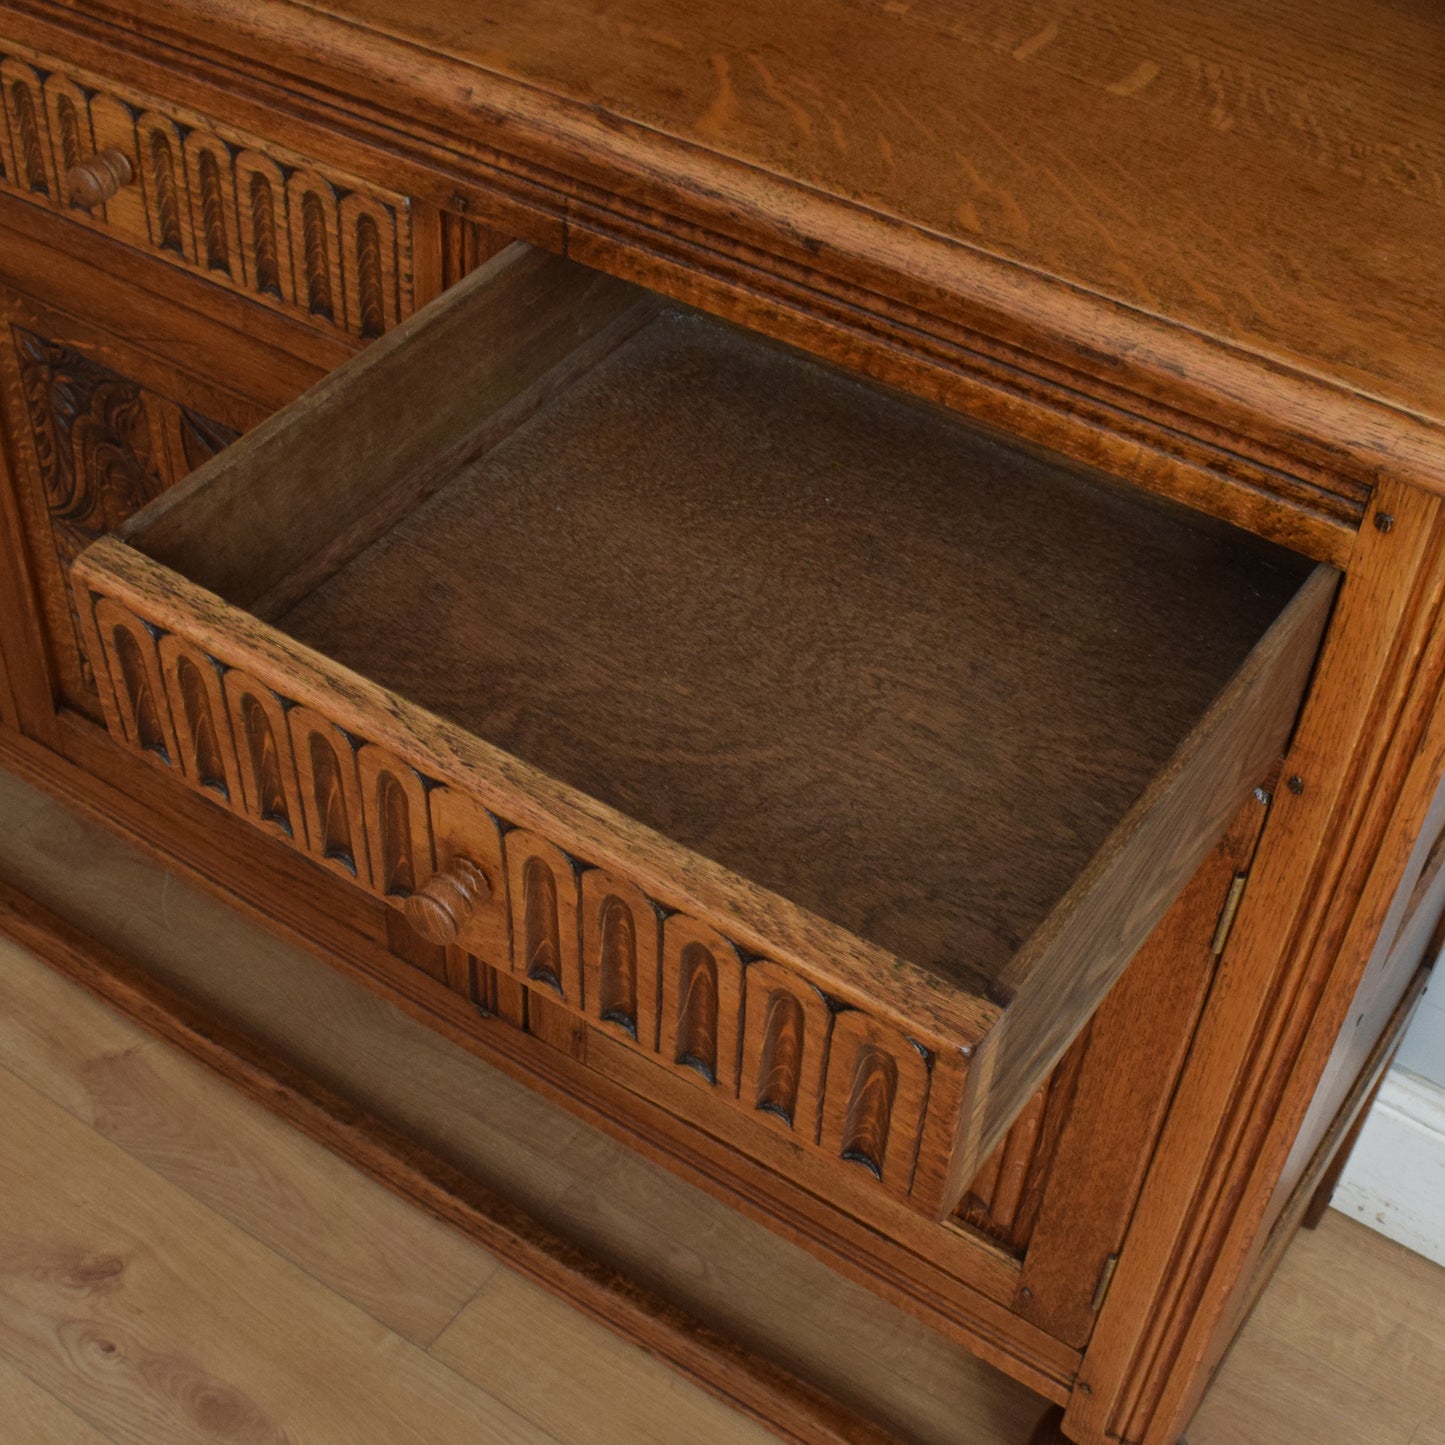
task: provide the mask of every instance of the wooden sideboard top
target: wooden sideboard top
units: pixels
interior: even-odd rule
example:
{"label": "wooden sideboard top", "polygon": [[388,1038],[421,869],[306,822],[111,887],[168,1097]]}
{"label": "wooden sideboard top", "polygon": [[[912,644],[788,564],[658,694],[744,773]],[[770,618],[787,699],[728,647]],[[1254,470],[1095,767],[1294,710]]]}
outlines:
{"label": "wooden sideboard top", "polygon": [[584,199],[604,231],[621,203],[627,225],[725,252],[738,280],[768,298],[767,277],[818,278],[860,310],[952,324],[992,358],[1139,411],[1168,409],[1249,439],[1266,465],[1282,455],[1368,484],[1387,471],[1445,490],[1445,259],[1439,242],[1445,186],[1445,19],[1424,0],[1294,3],[1211,0],[1183,7],[1160,0],[983,0],[730,0],[307,0],[12,0],[1,9],[139,37],[242,81],[292,87],[308,101],[476,157],[538,194],[551,188],[565,225]]}
{"label": "wooden sideboard top", "polygon": [[1445,272],[1439,208],[1445,197],[1445,18],[1423,3],[1264,4],[1224,0],[1183,7],[1171,0],[741,0],[568,0],[540,5],[536,0],[310,0],[308,7],[598,109],[888,217],[1431,416],[1445,416]]}

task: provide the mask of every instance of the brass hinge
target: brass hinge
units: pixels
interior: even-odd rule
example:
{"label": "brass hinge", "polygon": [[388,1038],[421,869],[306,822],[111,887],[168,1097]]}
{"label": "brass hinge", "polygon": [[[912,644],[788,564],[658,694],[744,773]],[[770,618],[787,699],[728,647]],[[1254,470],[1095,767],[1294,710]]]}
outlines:
{"label": "brass hinge", "polygon": [[1119,1258],[1118,1253],[1111,1253],[1107,1258],[1102,1269],[1091,1303],[1091,1311],[1096,1313],[1101,1310],[1113,1279]]}
{"label": "brass hinge", "polygon": [[1211,943],[1211,955],[1217,960],[1224,952],[1235,922],[1249,876],[1247,872],[1236,872],[1232,881],[1221,911]]}

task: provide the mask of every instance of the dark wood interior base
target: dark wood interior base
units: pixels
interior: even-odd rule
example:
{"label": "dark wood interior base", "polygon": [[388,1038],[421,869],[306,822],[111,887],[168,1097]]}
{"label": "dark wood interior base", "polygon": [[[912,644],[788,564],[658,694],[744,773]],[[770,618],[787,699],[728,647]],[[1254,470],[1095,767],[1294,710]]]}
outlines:
{"label": "dark wood interior base", "polygon": [[752,1353],[580,1250],[501,1194],[467,1176],[149,976],[134,963],[0,881],[0,932],[125,1016],[204,1065],[237,1089],[399,1196],[461,1232],[514,1269],[659,1358],[709,1392],[799,1445],[885,1445],[897,1438],[770,1361]]}

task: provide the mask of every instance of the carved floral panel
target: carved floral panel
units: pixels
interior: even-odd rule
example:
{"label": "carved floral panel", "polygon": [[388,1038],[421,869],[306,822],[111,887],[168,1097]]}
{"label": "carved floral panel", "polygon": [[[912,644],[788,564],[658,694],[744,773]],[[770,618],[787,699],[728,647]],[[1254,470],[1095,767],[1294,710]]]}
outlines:
{"label": "carved floral panel", "polygon": [[[62,570],[92,541],[105,534],[234,440],[238,433],[142,386],[78,351],[17,325],[11,328],[28,433],[57,558]],[[94,693],[94,680],[77,636],[84,687]]]}

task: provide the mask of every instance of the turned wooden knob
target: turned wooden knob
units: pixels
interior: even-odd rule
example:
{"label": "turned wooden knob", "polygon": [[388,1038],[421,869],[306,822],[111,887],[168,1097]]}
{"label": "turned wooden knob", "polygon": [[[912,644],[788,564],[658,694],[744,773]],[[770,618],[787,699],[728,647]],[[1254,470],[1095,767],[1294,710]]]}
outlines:
{"label": "turned wooden knob", "polygon": [[487,878],[477,865],[463,856],[455,856],[443,871],[436,873],[403,903],[404,915],[414,930],[427,941],[442,945],[455,943],[477,908],[487,900],[491,891]]}
{"label": "turned wooden knob", "polygon": [[134,167],[129,157],[118,149],[107,149],[70,168],[66,176],[71,205],[78,208],[90,210],[116,194],[122,187],[131,183],[135,178]]}

